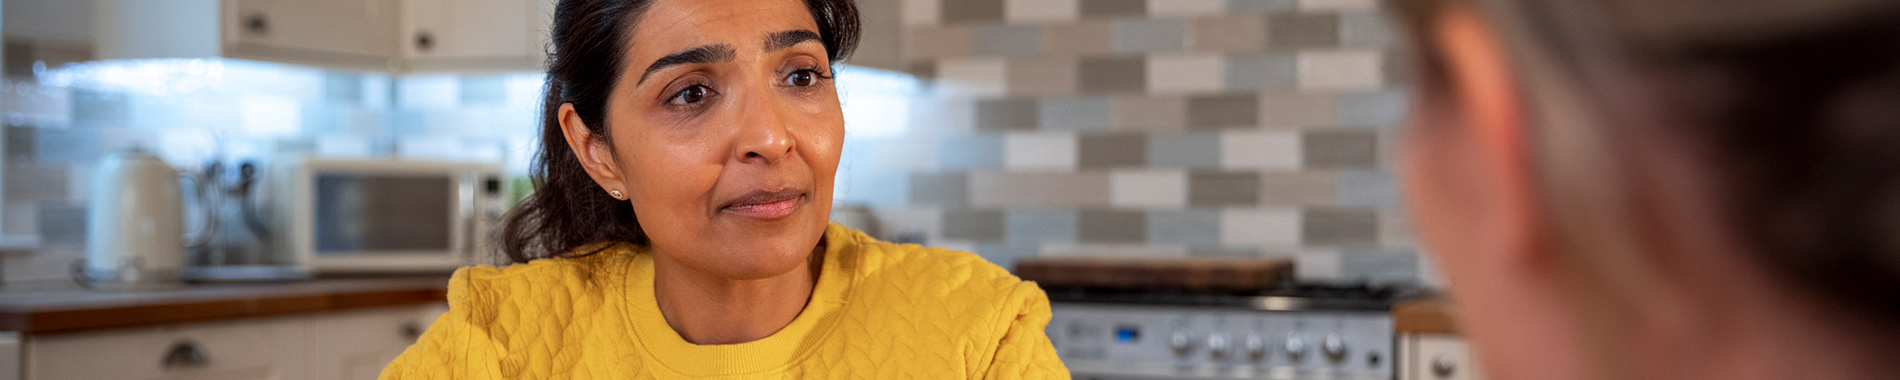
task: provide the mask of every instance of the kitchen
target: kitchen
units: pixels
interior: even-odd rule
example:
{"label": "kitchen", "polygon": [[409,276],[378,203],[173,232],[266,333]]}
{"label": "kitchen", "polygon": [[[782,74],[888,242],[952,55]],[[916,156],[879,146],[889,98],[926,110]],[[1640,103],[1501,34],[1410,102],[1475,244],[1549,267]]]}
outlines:
{"label": "kitchen", "polygon": [[[0,310],[7,320],[0,350],[0,378],[372,378],[444,310],[442,284],[454,266],[497,263],[477,237],[533,187],[527,176],[536,137],[551,1],[5,0],[4,165],[0,173]],[[1376,1],[1363,0],[868,0],[859,2],[865,30],[858,52],[837,75],[847,128],[832,217],[884,240],[969,251],[1007,269],[1079,258],[1118,263],[1167,258],[1141,270],[1175,271],[1207,263],[1278,268],[1247,273],[1253,289],[1223,289],[1217,313],[1190,297],[1100,308],[1093,293],[1049,291],[1056,306],[1049,332],[1076,378],[1329,376],[1396,379],[1461,379],[1473,376],[1452,320],[1430,303],[1405,303],[1441,284],[1413,239],[1394,176],[1398,130],[1410,82],[1400,38]],[[164,169],[177,170],[177,237],[125,240],[149,231],[101,223],[153,207],[113,203],[144,196]],[[153,247],[179,263],[113,267],[101,246]],[[1221,319],[1256,318],[1275,326],[1265,336],[1212,325]],[[386,207],[419,202],[452,212],[418,216]],[[1194,363],[1223,356],[1249,371],[1222,372]],[[138,275],[169,271],[191,281],[142,283]],[[1265,300],[1298,300],[1294,306],[1247,306]],[[402,184],[420,172],[446,181]],[[363,226],[432,225],[415,232]]]}

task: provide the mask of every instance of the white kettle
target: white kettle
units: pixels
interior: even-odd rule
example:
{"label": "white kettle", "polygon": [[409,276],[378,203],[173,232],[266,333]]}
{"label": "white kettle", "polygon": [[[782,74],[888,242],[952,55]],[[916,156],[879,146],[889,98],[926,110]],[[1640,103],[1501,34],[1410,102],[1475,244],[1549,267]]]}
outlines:
{"label": "white kettle", "polygon": [[[96,166],[90,186],[90,199],[87,214],[86,258],[75,274],[80,282],[90,287],[130,289],[170,287],[181,283],[186,263],[184,249],[187,245],[183,207],[184,194],[179,183],[180,174],[158,158],[135,146],[107,156]],[[198,241],[210,236],[209,231],[201,231]]]}

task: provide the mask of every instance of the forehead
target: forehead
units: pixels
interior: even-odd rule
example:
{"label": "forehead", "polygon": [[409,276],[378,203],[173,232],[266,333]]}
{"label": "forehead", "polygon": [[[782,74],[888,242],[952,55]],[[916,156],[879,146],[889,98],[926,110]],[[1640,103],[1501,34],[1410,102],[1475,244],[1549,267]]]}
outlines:
{"label": "forehead", "polygon": [[630,29],[628,49],[629,67],[643,66],[665,55],[691,48],[712,44],[730,44],[742,56],[760,51],[766,37],[771,33],[795,29],[818,30],[817,25],[801,0],[656,0]]}

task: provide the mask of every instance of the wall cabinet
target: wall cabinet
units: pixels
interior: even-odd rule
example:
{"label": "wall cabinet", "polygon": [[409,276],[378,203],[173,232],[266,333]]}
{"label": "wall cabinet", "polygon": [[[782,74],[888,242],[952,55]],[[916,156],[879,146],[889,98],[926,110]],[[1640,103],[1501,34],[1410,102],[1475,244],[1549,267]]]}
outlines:
{"label": "wall cabinet", "polygon": [[286,380],[311,379],[373,379],[447,308],[444,304],[406,306],[294,316],[186,325],[126,329],[26,337],[22,351],[22,380],[89,379],[255,379]]}

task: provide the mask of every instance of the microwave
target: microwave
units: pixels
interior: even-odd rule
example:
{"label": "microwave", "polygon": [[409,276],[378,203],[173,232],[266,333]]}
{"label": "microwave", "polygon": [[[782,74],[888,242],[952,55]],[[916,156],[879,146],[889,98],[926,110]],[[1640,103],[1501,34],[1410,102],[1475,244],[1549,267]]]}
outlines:
{"label": "microwave", "polygon": [[274,249],[278,256],[316,274],[449,272],[461,266],[496,263],[498,256],[492,248],[491,229],[498,226],[511,204],[501,165],[483,163],[392,160],[298,159],[274,169],[273,187]]}

